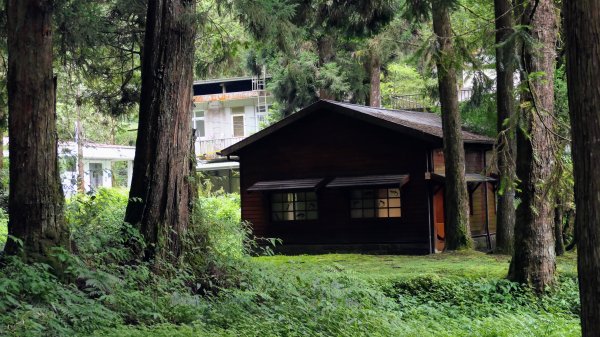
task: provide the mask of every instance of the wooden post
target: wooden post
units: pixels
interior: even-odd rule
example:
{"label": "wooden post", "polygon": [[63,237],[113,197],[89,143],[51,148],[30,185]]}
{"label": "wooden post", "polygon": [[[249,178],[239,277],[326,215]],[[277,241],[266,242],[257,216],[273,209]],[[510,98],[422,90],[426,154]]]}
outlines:
{"label": "wooden post", "polygon": [[[485,204],[485,226],[486,230],[487,240],[488,249],[490,250],[492,249],[490,233],[489,228],[489,209],[488,202],[489,204],[488,197],[488,189],[487,174],[485,174],[484,188]],[[484,149],[483,154],[483,163],[484,169],[485,169],[487,165],[486,160],[486,153]]]}

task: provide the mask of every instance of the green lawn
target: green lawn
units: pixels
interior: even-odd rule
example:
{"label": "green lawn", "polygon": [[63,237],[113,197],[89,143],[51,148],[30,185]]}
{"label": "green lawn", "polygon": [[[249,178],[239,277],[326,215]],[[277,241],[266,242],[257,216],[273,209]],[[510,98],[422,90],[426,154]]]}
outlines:
{"label": "green lawn", "polygon": [[203,308],[202,319],[193,324],[181,325],[131,326],[103,332],[99,335],[122,336],[407,336],[490,336],[580,336],[575,261],[573,253],[558,259],[560,284],[540,300],[527,289],[504,280],[510,257],[489,255],[476,252],[461,252],[425,256],[408,256],[341,254],[257,257],[252,259],[249,265],[256,275],[238,289],[224,291]]}
{"label": "green lawn", "polygon": [[[392,279],[418,277],[433,275],[445,277],[476,279],[482,278],[493,279],[504,278],[507,274],[510,258],[509,256],[487,254],[479,252],[456,252],[419,256],[393,255],[332,254],[288,256],[280,255],[254,258],[259,265],[271,268],[275,268],[282,272],[318,273],[334,269],[347,271],[355,273],[358,277],[381,279]],[[558,258],[558,266],[559,274],[571,277],[576,277],[576,254],[568,254]]]}

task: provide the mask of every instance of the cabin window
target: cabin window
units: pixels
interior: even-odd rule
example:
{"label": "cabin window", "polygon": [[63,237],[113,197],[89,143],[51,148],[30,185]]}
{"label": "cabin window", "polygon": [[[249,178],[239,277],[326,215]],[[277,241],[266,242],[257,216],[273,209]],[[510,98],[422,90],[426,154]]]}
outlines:
{"label": "cabin window", "polygon": [[283,193],[273,193],[271,196],[271,205],[272,219],[275,221],[289,221],[312,220],[318,219],[317,197],[315,192],[285,192]]}
{"label": "cabin window", "polygon": [[192,120],[193,124],[193,127],[196,131],[196,135],[201,138],[205,137],[205,111],[201,110],[195,110],[194,113]]}
{"label": "cabin window", "polygon": [[351,218],[395,218],[401,216],[401,211],[400,188],[381,188],[377,189],[359,189],[351,191]]}

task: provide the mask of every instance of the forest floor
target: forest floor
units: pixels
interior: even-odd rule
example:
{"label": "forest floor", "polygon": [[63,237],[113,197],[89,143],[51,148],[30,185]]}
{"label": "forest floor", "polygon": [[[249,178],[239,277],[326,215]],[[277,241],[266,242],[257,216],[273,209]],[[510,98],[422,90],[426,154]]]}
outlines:
{"label": "forest floor", "polygon": [[[240,226],[239,195],[227,195],[200,199],[196,223],[199,239],[181,266],[159,265],[164,272],[154,273],[152,263],[130,263],[132,256],[123,234],[132,230],[122,223],[128,198],[126,191],[100,190],[96,197],[81,196],[67,203],[66,211],[77,253],[71,254],[58,250],[53,255],[67,266],[64,278],[57,278],[49,266],[42,264],[26,264],[17,258],[8,258],[0,273],[0,336],[79,336],[160,337],[164,336],[259,337],[345,337],[368,336],[504,337],[513,336],[538,337],[580,336],[579,313],[580,309],[575,253],[558,258],[557,284],[540,297],[527,287],[506,280],[510,257],[471,251],[420,256],[341,254],[248,257],[248,227]],[[6,214],[0,212],[0,248],[6,236]]]}
{"label": "forest floor", "polygon": [[203,319],[193,324],[183,325],[131,326],[103,332],[100,335],[125,336],[555,336],[579,336],[579,303],[576,279],[576,255],[571,253],[558,259],[559,284],[540,299],[528,289],[505,280],[510,258],[476,252],[461,252],[423,256],[407,256],[340,254],[289,256],[273,256],[252,258],[249,264],[256,274],[251,285],[240,284],[241,289],[223,291],[204,307]]}

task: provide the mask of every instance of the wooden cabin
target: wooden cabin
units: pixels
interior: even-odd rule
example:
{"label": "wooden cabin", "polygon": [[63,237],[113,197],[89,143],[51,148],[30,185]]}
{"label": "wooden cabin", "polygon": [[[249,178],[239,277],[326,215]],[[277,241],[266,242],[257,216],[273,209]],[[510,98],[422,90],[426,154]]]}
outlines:
{"label": "wooden cabin", "polygon": [[[444,163],[441,120],[437,114],[419,112],[388,110],[326,100],[321,100],[220,152],[234,161],[239,159],[242,218],[250,222],[256,236],[282,239],[282,250],[289,252],[367,251],[371,252],[424,254],[444,250]],[[495,197],[495,179],[484,174],[489,163],[493,140],[487,137],[463,131],[466,156],[466,178],[468,183],[472,233],[480,249],[491,249],[494,243],[496,210]]]}

